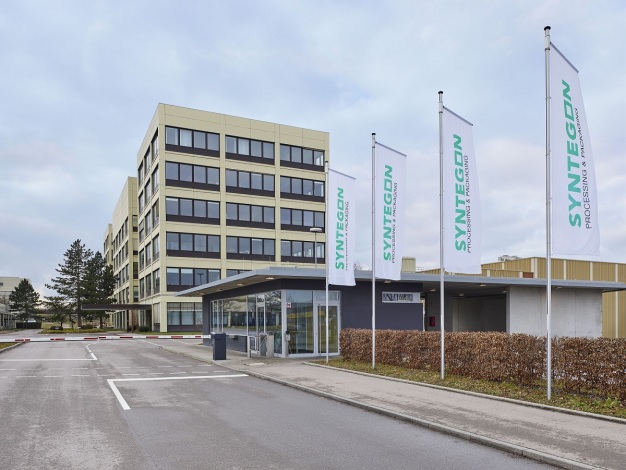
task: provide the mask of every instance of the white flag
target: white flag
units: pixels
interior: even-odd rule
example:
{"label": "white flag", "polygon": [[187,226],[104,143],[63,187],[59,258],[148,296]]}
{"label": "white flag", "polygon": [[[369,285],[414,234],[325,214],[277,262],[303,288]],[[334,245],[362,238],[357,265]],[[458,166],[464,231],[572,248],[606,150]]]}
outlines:
{"label": "white flag", "polygon": [[375,165],[376,173],[374,193],[375,197],[374,248],[375,277],[392,280],[400,280],[404,242],[405,212],[404,214],[405,200],[406,156],[381,144],[375,143]]}
{"label": "white flag", "polygon": [[327,245],[326,249],[328,254],[329,284],[355,286],[354,269],[354,260],[356,244],[355,205],[356,196],[355,185],[355,179],[339,172],[328,169],[328,205],[326,209],[328,214],[327,231]]}
{"label": "white flag", "polygon": [[475,274],[481,274],[481,258],[482,220],[478,178],[474,153],[474,148],[471,124],[444,107],[442,124],[443,154],[443,184],[444,196],[443,200],[444,256],[444,269],[449,272]]}
{"label": "white flag", "polygon": [[579,81],[578,72],[552,44],[555,53],[550,56],[550,133],[551,155],[552,229],[552,252],[557,254],[574,255],[598,255],[600,242],[595,175],[592,151]]}

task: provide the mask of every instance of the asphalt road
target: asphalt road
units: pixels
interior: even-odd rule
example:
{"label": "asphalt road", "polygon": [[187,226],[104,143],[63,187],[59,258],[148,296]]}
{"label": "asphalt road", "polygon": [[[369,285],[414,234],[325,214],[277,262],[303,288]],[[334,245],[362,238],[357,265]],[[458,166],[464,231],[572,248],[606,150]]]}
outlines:
{"label": "asphalt road", "polygon": [[164,351],[157,344],[142,340],[103,342],[30,343],[0,354],[0,422],[2,426],[0,467],[15,469],[189,469],[193,468],[232,469],[537,469],[552,467],[312,395],[286,387]]}

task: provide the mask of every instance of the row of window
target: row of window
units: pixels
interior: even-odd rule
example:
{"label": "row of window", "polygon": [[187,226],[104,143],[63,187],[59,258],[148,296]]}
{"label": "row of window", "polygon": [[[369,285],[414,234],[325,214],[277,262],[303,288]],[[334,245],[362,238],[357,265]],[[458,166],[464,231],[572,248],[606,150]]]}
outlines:
{"label": "row of window", "polygon": [[219,181],[220,179],[219,168],[210,167],[180,163],[170,162],[166,162],[166,185],[185,187],[196,187],[200,189],[206,189],[219,190]]}
{"label": "row of window", "polygon": [[287,258],[307,258],[314,259],[315,248],[317,248],[317,259],[324,259],[325,255],[325,243],[321,242],[316,243],[312,242],[303,241],[281,240],[281,259],[285,260]]}
{"label": "row of window", "polygon": [[280,188],[281,196],[287,195],[300,195],[312,198],[324,198],[324,182],[320,181],[304,179],[292,177],[280,176]]}
{"label": "row of window", "polygon": [[167,280],[167,291],[173,291],[182,290],[191,287],[201,285],[219,280],[221,274],[219,269],[187,268],[167,268],[167,272],[166,276]]}
{"label": "row of window", "polygon": [[156,269],[150,274],[149,272],[145,277],[140,279],[139,284],[139,297],[142,298],[156,294],[160,293],[160,269]]}
{"label": "row of window", "polygon": [[[242,256],[251,255],[267,257],[275,257],[275,239],[269,239],[244,237],[226,236],[226,251],[227,255],[238,255]],[[240,257],[232,257],[236,259]]]}
{"label": "row of window", "polygon": [[226,136],[226,149],[227,157],[235,156],[250,157],[266,160],[266,163],[273,163],[274,157],[274,143],[238,137]]}
{"label": "row of window", "polygon": [[173,127],[168,126],[165,128],[166,132],[166,146],[169,145],[179,147],[184,147],[197,150],[207,150],[215,152],[219,152],[220,149],[219,134]]}
{"label": "row of window", "polygon": [[[166,248],[168,256],[208,258],[219,258],[221,251],[219,235],[211,235],[195,233],[166,232]],[[261,238],[226,236],[226,249],[227,257],[231,259],[274,259],[276,252],[275,248],[276,240],[272,238]],[[292,240],[281,240],[281,257],[286,258],[308,258],[313,259],[313,254],[315,250],[315,242]],[[159,238],[158,235],[139,252],[139,269],[142,270],[160,257]],[[317,259],[324,259],[324,242],[317,242]]]}
{"label": "row of window", "polygon": [[227,221],[240,222],[248,222],[262,224],[272,224],[272,229],[275,221],[275,212],[274,207],[232,203],[226,203],[226,217]]}
{"label": "row of window", "polygon": [[281,163],[286,162],[290,162],[295,164],[299,164],[315,166],[323,168],[324,164],[324,151],[282,144],[280,146],[280,157]]}
{"label": "row of window", "polygon": [[274,179],[274,175],[227,169],[226,172],[226,188],[235,188],[247,190],[252,190],[268,192],[274,193],[275,188]]}
{"label": "row of window", "polygon": [[[187,233],[167,232],[166,237],[166,248],[169,256],[170,254],[176,257],[176,252],[193,252],[201,255],[212,253],[219,256],[220,250],[220,235],[215,235],[195,234]],[[185,254],[181,254],[181,256],[185,256]]]}
{"label": "row of window", "polygon": [[324,219],[325,215],[324,212],[285,208],[281,208],[280,212],[281,220],[281,226],[288,226],[308,228],[316,227],[324,229],[325,223]]}
{"label": "row of window", "polygon": [[181,221],[199,223],[215,223],[219,224],[220,214],[220,206],[219,202],[202,200],[191,199],[170,197],[166,197],[166,217],[168,221]]}
{"label": "row of window", "polygon": [[153,172],[152,177],[147,179],[144,189],[140,191],[138,197],[139,213],[142,213],[145,205],[147,205],[154,194],[158,191],[159,187],[159,170],[157,166]]}
{"label": "row of window", "polygon": [[139,166],[138,171],[138,184],[140,188],[146,174],[149,175],[149,171],[151,164],[155,161],[158,156],[159,152],[158,135],[158,131],[156,132],[152,140],[150,146],[147,150],[142,161]]}
{"label": "row of window", "polygon": [[160,244],[159,235],[157,234],[152,240],[151,242],[146,243],[143,249],[139,251],[139,270],[143,270],[145,266],[149,266],[152,262],[158,260],[160,256]]}
{"label": "row of window", "polygon": [[184,302],[179,303],[175,302],[167,302],[167,317],[168,331],[172,331],[172,327],[176,327],[174,329],[186,327],[190,329],[196,329],[199,331],[202,327],[202,303]]}

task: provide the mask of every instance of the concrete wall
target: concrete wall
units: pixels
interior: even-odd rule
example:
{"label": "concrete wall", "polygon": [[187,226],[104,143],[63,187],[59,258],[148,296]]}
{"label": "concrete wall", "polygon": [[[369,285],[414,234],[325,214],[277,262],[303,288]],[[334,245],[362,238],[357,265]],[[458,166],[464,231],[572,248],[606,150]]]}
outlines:
{"label": "concrete wall", "polygon": [[479,297],[473,298],[456,298],[451,300],[452,312],[452,331],[506,331],[506,298],[503,294],[502,296]]}
{"label": "concrete wall", "polygon": [[[602,333],[602,294],[598,291],[578,289],[553,289],[552,296],[552,336],[587,337],[600,337]],[[546,307],[546,293],[544,288],[510,287],[509,291],[507,311],[507,328],[510,333],[525,333],[539,336],[546,335],[547,330]]]}

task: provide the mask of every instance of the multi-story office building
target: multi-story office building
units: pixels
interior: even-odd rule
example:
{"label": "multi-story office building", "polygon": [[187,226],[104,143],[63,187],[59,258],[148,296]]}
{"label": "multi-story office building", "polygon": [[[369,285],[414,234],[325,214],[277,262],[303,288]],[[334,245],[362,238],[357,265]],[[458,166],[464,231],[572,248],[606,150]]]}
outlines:
{"label": "multi-story office building", "polygon": [[[103,256],[108,264],[112,266],[117,280],[114,292],[114,296],[119,307],[126,307],[139,302],[138,257],[137,194],[137,177],[128,177],[113,212],[112,223],[105,229]],[[146,318],[146,311],[128,308],[117,310],[111,317],[112,326],[123,329],[133,325],[149,324],[150,318]]]}
{"label": "multi-story office building", "polygon": [[[271,266],[324,267],[325,181],[325,163],[328,159],[329,133],[168,105],[159,104],[137,155],[137,205],[138,265],[136,271],[124,272],[130,244],[117,265],[115,260],[120,249],[113,249],[113,263],[116,273],[124,273],[131,283],[119,283],[124,303],[134,301],[140,303],[139,323],[161,331],[179,331],[200,330],[202,321],[201,298],[174,297],[177,292],[246,271]],[[134,285],[131,276],[138,272],[138,299],[132,299]],[[116,236],[119,229],[114,221],[111,234]],[[129,204],[128,220],[132,220],[132,208]]]}
{"label": "multi-story office building", "polygon": [[10,303],[9,299],[10,295],[22,280],[22,278],[16,277],[0,277],[0,330],[7,329],[14,329],[16,321],[15,314],[10,311]]}

